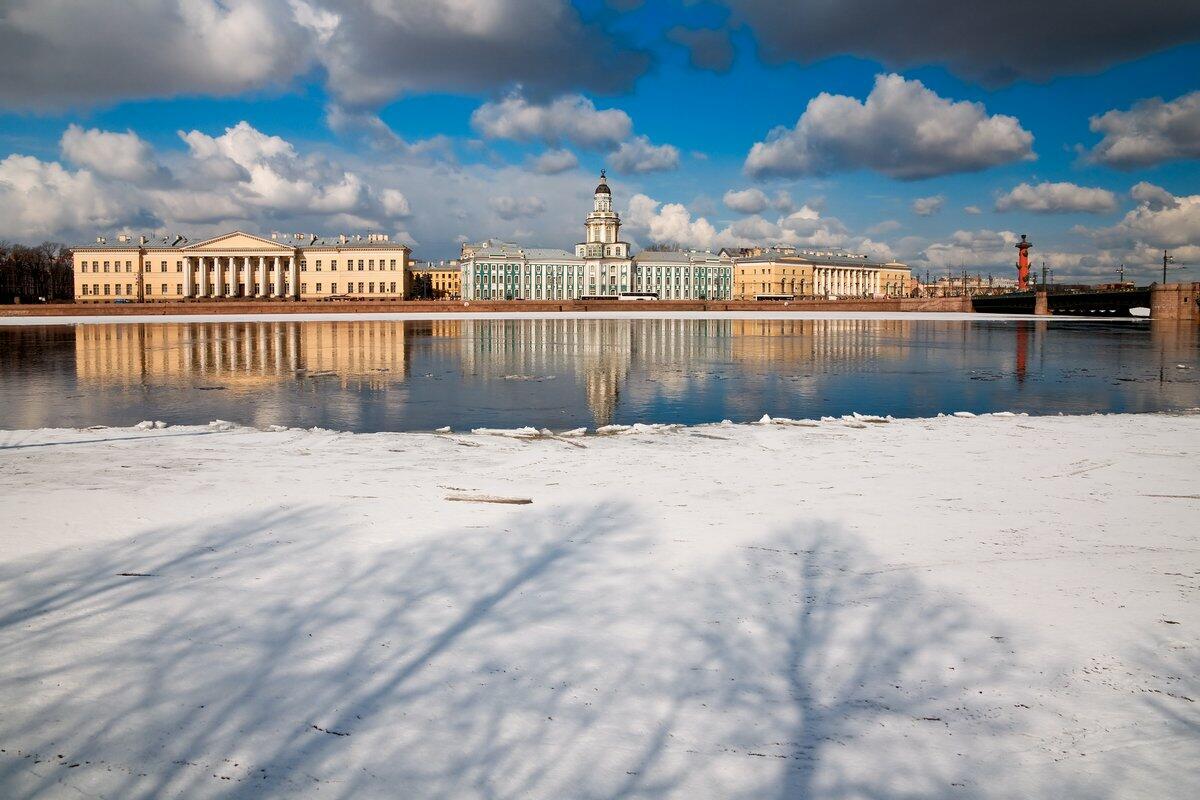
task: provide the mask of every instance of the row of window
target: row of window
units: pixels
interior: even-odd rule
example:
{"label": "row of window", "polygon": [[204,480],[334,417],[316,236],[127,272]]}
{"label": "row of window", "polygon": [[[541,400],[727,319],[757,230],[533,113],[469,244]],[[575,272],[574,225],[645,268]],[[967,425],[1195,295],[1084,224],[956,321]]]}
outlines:
{"label": "row of window", "polygon": [[[101,267],[101,261],[93,261],[91,264],[91,272],[98,273],[102,271],[105,273],[112,272],[122,272],[122,262],[118,261],[103,261]],[[124,261],[124,272],[132,272],[132,261]],[[89,263],[85,261],[81,263],[81,272],[89,272]]]}
{"label": "row of window", "polygon": [[90,286],[85,283],[82,287],[82,295],[87,296],[109,296],[110,292],[114,296],[134,296],[134,284],[122,284],[91,284]]}
{"label": "row of window", "polygon": [[[381,281],[378,285],[378,293],[376,282],[357,282],[357,293],[354,282],[346,283],[346,292],[362,294],[386,293],[395,294],[397,290],[397,282],[391,282],[387,284]],[[330,293],[335,295],[339,293],[339,285],[336,281],[330,284]],[[315,292],[319,294],[323,292],[323,283],[315,283]],[[308,284],[300,283],[300,292],[304,294],[308,292]]]}
{"label": "row of window", "polygon": [[[81,261],[80,272],[122,272],[122,261]],[[368,259],[364,260],[360,259],[357,262],[357,271],[376,271],[376,259]],[[383,259],[379,259],[378,268],[381,271],[386,269],[397,270],[397,259],[391,259],[387,262]],[[124,272],[133,272],[133,262],[130,260],[123,261]],[[337,258],[329,261],[329,271],[335,271],[339,268]],[[346,270],[352,272],[355,268],[355,260],[347,259]],[[147,260],[144,265],[144,272],[153,271],[153,262]],[[160,261],[160,272],[168,272],[168,261]],[[307,261],[302,259],[299,263],[300,271],[307,271]],[[322,271],[322,260],[318,259],[315,262],[315,271]],[[176,272],[183,272],[183,261],[176,261]],[[269,270],[274,271],[274,259],[268,259],[266,263]],[[252,260],[248,266],[252,269],[257,268],[257,263]],[[193,266],[193,272],[198,268]],[[227,269],[230,265],[224,265]]]}
{"label": "row of window", "polygon": [[[392,258],[387,265],[384,259],[379,259],[378,269],[382,271],[386,269],[397,270],[397,260]],[[375,259],[366,259],[366,271],[372,271],[376,269]],[[338,271],[338,259],[331,259],[329,265],[329,271]],[[351,271],[355,270],[355,260],[347,259],[346,270]],[[314,271],[322,271],[322,259],[315,259],[314,264]],[[300,271],[308,271],[307,259],[300,259]],[[364,271],[364,260],[360,259],[357,262],[357,271]]]}
{"label": "row of window", "polygon": [[[82,284],[81,289],[82,296],[131,296],[135,295],[134,284]],[[357,282],[357,293],[362,294],[389,293],[394,295],[397,291],[397,282],[393,281],[389,283],[381,282]],[[169,284],[162,283],[158,292],[159,296],[169,294]],[[152,297],[155,293],[154,284],[146,283],[145,294]],[[339,283],[330,283],[330,294],[338,294]],[[183,284],[175,284],[175,294],[184,295]],[[355,283],[351,282],[346,285],[346,292],[355,293]],[[323,292],[323,283],[315,283],[315,290],[318,294]],[[307,283],[300,283],[301,294],[308,293]]]}

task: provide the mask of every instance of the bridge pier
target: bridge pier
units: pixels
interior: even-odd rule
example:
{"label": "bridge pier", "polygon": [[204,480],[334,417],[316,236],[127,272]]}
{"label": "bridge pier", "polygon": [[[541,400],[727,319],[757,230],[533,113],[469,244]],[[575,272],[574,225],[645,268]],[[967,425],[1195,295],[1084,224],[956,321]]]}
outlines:
{"label": "bridge pier", "polygon": [[1197,305],[1197,295],[1200,295],[1200,283],[1181,283],[1155,284],[1151,286],[1150,297],[1151,318],[1157,320],[1166,320],[1200,322],[1200,309]]}
{"label": "bridge pier", "polygon": [[1050,316],[1051,312],[1049,308],[1048,295],[1046,289],[1038,289],[1035,294],[1034,315],[1039,316]]}

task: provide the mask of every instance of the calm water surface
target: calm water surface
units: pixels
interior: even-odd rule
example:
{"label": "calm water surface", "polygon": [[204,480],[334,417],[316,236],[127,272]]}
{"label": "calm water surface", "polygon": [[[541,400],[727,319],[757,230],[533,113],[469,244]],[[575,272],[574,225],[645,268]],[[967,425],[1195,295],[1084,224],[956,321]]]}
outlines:
{"label": "calm water surface", "polygon": [[111,324],[0,328],[0,429],[133,424],[146,419],[198,424],[219,418],[262,427],[271,424],[363,431],[520,426],[564,428],[614,423],[748,421],[763,415],[813,418],[855,412],[927,417],[941,412],[1014,410],[1036,414],[1181,410],[1200,406],[1200,333],[1195,326],[1058,321],[704,320],[443,320]]}

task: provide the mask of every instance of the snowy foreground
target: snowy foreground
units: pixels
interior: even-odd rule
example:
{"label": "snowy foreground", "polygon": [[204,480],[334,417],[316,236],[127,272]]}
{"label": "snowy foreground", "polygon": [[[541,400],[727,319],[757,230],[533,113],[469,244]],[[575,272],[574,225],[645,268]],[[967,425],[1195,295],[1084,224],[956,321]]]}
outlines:
{"label": "snowy foreground", "polygon": [[640,429],[606,436],[517,438],[490,434],[346,434],[227,426],[0,433],[0,797],[340,797],[589,798],[1200,797],[1200,415],[986,417]]}

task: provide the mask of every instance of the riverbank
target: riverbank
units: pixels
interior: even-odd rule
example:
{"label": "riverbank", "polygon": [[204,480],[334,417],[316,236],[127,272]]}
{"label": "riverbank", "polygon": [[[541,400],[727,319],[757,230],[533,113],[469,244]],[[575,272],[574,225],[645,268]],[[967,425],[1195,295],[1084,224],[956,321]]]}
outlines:
{"label": "riverbank", "polygon": [[0,306],[0,324],[6,324],[5,318],[81,316],[92,317],[227,315],[364,314],[417,314],[454,315],[466,313],[511,314],[531,313],[548,314],[552,313],[603,314],[614,312],[750,312],[754,313],[841,312],[907,313],[915,312],[968,313],[972,311],[969,297],[937,298],[844,299],[835,301],[811,299],[781,302],[721,301],[355,301],[340,302],[292,301],[239,301],[235,300],[143,303],[68,303]]}
{"label": "riverbank", "polygon": [[211,426],[0,432],[0,795],[104,796],[803,797],[1186,797],[1200,789],[1199,486],[1200,414],[1067,417],[982,416],[889,421],[856,417],[814,423],[634,428],[603,436],[523,433],[365,434]]}

